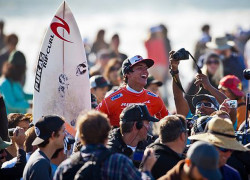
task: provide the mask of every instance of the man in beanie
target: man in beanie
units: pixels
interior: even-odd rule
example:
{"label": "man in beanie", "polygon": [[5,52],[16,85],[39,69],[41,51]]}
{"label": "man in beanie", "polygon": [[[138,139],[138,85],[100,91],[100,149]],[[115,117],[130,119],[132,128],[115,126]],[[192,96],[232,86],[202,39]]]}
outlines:
{"label": "man in beanie", "polygon": [[118,127],[120,119],[119,118],[120,114],[124,108],[132,104],[138,103],[142,103],[146,105],[150,114],[157,117],[159,119],[161,119],[169,114],[161,98],[157,95],[149,91],[144,89],[144,86],[146,86],[149,73],[148,72],[148,68],[152,67],[155,62],[151,59],[145,59],[138,55],[132,57],[125,60],[122,65],[122,72],[124,77],[124,81],[126,85],[122,87],[118,90],[107,97],[101,102],[97,108],[97,110],[101,111],[108,115],[110,122],[112,126]]}
{"label": "man in beanie", "polygon": [[246,104],[244,98],[244,93],[242,90],[242,84],[240,80],[236,76],[232,75],[227,75],[220,80],[219,87],[218,87],[220,91],[224,93],[229,99],[233,100],[237,100],[237,105],[238,103],[237,110],[237,129],[239,128],[241,124],[245,121],[246,109]]}
{"label": "man in beanie", "polygon": [[222,176],[218,168],[219,159],[219,155],[215,148],[211,145],[207,143],[199,141],[192,144],[187,153],[187,157],[186,159],[181,161],[169,171],[168,171],[166,175],[162,176],[159,180],[221,180]]}
{"label": "man in beanie", "polygon": [[41,118],[40,118],[38,122],[35,124],[35,132],[37,137],[36,138],[33,142],[32,144],[33,146],[37,145],[39,149],[36,150],[30,157],[25,167],[23,175],[23,179],[26,180],[52,180],[52,172],[50,164],[50,160],[53,155],[57,149],[62,148],[63,148],[64,144],[65,130],[64,122],[63,118],[58,116],[52,115],[48,115]]}

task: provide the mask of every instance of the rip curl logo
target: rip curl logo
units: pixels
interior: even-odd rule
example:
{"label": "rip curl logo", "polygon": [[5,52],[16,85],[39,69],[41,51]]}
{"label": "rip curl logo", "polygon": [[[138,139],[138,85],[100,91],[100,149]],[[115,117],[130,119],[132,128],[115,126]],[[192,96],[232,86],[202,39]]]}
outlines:
{"label": "rip curl logo", "polygon": [[58,19],[63,23],[53,22],[50,26],[50,27],[52,31],[56,36],[64,41],[72,43],[74,43],[65,39],[60,35],[59,34],[57,30],[59,26],[60,27],[64,29],[68,32],[69,35],[70,33],[70,29],[68,25],[64,20],[57,16],[54,17]]}
{"label": "rip curl logo", "polygon": [[35,128],[35,132],[36,136],[40,137],[38,136],[40,136],[40,131],[36,126]]}
{"label": "rip curl logo", "polygon": [[79,76],[84,74],[87,70],[87,66],[83,63],[81,64],[79,64],[76,69],[76,76]]}

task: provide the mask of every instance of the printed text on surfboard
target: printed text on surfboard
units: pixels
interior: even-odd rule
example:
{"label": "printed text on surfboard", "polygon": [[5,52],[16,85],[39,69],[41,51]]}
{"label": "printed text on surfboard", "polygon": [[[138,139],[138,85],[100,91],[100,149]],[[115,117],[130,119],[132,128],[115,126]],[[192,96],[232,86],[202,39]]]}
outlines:
{"label": "printed text on surfboard", "polygon": [[37,92],[40,92],[40,87],[42,72],[43,68],[46,68],[47,66],[48,58],[48,54],[49,56],[52,45],[54,37],[54,35],[50,35],[50,37],[46,51],[46,53],[40,52],[38,62],[36,73],[35,79],[35,83],[34,87]]}

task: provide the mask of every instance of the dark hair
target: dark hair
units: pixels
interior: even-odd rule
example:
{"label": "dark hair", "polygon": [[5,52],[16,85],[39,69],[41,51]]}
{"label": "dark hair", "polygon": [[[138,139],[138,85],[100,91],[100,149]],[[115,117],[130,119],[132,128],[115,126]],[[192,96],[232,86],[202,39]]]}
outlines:
{"label": "dark hair", "polygon": [[100,29],[97,34],[96,39],[95,43],[96,42],[103,41],[104,33],[105,35],[105,30],[101,29]]}
{"label": "dark hair", "polygon": [[2,74],[4,75],[6,79],[8,79],[12,81],[18,82],[22,81],[25,75],[26,69],[26,65],[16,65],[12,64],[9,62],[5,62],[2,69]]}
{"label": "dark hair", "polygon": [[161,142],[164,143],[171,142],[175,140],[179,137],[182,132],[186,132],[186,130],[187,126],[186,121],[184,116],[180,115],[176,114],[178,115],[173,115],[167,116],[162,119],[161,118],[160,125],[160,132],[159,137]]}
{"label": "dark hair", "polygon": [[121,134],[123,134],[131,132],[135,122],[128,122],[120,121],[120,128]]}
{"label": "dark hair", "polygon": [[8,120],[8,128],[16,128],[16,126],[17,126],[20,121],[21,123],[23,116],[24,118],[24,115],[20,113],[11,113],[7,116]]}
{"label": "dark hair", "polygon": [[204,32],[208,31],[210,28],[211,27],[207,24],[206,24],[202,26],[201,30]]}
{"label": "dark hair", "polygon": [[54,159],[58,157],[59,153],[63,150],[65,149],[63,148],[59,148],[59,150],[58,148],[52,156],[51,159]]}
{"label": "dark hair", "polygon": [[49,139],[46,139],[46,140],[41,143],[42,144],[36,145],[39,147],[46,147],[49,143]]}
{"label": "dark hair", "polygon": [[33,150],[32,142],[34,141],[36,137],[35,130],[34,126],[32,127],[31,127],[25,132],[26,138],[25,142],[24,143],[24,149],[28,154],[28,152],[32,152]]}
{"label": "dark hair", "polygon": [[119,35],[118,34],[114,34],[111,39],[113,41],[115,39],[119,39]]}
{"label": "dark hair", "polygon": [[109,132],[111,129],[111,127],[108,119],[106,114],[102,113],[98,111],[93,110],[91,111],[90,111],[85,114],[79,116],[77,122],[77,128],[79,132],[79,136],[82,143],[85,144],[104,144],[105,141],[108,137]]}
{"label": "dark hair", "polygon": [[6,42],[6,44],[10,44],[14,46],[16,46],[18,42],[18,38],[16,34],[11,34],[7,36],[5,40]]}

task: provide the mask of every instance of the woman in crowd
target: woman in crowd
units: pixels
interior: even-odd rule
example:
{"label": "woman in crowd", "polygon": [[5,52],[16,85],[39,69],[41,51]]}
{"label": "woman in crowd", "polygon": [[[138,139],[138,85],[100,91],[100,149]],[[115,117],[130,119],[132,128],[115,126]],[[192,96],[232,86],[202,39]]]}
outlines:
{"label": "woman in crowd", "polygon": [[2,76],[0,79],[0,91],[4,99],[6,106],[6,110],[8,114],[11,113],[26,113],[30,105],[27,100],[32,100],[33,96],[24,92],[23,89],[22,85],[20,83],[23,79],[25,77],[26,67],[26,60],[24,54],[19,51],[15,51],[13,52],[12,52],[8,60],[9,61],[5,63],[3,67]]}
{"label": "woman in crowd", "polygon": [[92,49],[91,47],[91,52],[95,53],[96,55],[98,51],[102,49],[108,49],[109,46],[105,41],[104,39],[105,31],[102,29],[98,31],[96,39],[94,43],[93,44]]}
{"label": "woman in crowd", "polygon": [[114,58],[110,60],[104,70],[104,76],[109,82],[112,86],[118,86],[120,85],[119,76],[118,72],[121,67],[122,64],[120,59],[116,58]]}

